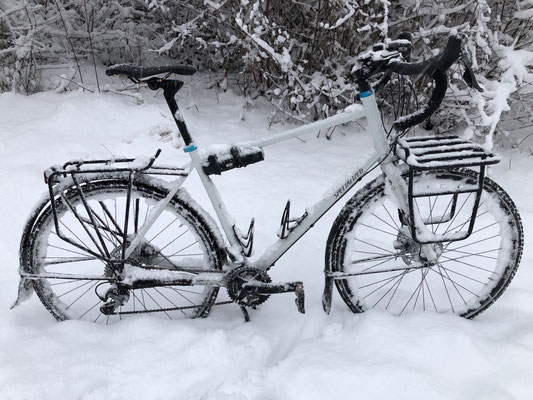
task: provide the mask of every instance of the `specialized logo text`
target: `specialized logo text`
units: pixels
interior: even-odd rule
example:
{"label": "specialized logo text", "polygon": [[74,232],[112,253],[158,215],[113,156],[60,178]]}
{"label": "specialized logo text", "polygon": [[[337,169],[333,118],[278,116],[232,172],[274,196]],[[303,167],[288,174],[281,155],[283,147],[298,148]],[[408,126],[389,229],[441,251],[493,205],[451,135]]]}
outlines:
{"label": "specialized logo text", "polygon": [[361,168],[356,171],[356,173],[349,178],[334,194],[335,197],[338,197],[354,185],[363,174],[364,172],[363,168]]}

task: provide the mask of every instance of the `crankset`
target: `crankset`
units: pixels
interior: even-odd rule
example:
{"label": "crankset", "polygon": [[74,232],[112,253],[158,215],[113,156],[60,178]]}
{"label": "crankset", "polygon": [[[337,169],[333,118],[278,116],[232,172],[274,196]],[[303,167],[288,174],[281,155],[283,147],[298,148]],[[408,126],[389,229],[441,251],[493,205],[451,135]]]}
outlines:
{"label": "crankset", "polygon": [[305,313],[305,299],[303,283],[299,282],[273,283],[270,277],[266,271],[258,268],[243,266],[233,270],[226,276],[228,294],[232,300],[240,306],[246,321],[249,322],[249,316],[246,307],[250,307],[254,309],[259,305],[265,302],[271,294],[295,292],[296,296],[295,302],[300,313]]}

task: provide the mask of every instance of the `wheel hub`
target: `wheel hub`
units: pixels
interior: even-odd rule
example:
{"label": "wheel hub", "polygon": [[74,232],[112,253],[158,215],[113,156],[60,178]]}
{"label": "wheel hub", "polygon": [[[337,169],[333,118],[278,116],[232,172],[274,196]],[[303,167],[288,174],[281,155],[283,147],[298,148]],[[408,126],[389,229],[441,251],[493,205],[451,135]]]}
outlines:
{"label": "wheel hub", "polygon": [[407,265],[411,265],[413,263],[422,263],[428,266],[432,266],[436,264],[440,256],[443,252],[443,243],[431,243],[424,246],[431,246],[436,256],[435,261],[428,260],[426,256],[423,254],[422,247],[423,245],[414,240],[406,233],[401,230],[398,233],[397,239],[393,246],[400,251],[400,256]]}

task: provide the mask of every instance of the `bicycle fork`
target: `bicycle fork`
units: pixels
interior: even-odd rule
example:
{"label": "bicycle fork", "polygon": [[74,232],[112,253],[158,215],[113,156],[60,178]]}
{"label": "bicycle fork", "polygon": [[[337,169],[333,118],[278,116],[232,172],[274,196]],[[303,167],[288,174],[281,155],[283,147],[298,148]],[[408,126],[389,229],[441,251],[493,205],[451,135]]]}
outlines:
{"label": "bicycle fork", "polygon": [[[369,130],[372,134],[372,138],[374,146],[378,154],[383,154],[383,158],[379,162],[382,171],[386,178],[386,184],[393,196],[393,200],[398,209],[398,212],[405,216],[409,215],[408,186],[403,178],[401,169],[396,165],[391,146],[387,139],[386,134],[381,124],[381,118],[380,114],[373,91],[369,90],[360,94],[361,101],[364,107]],[[334,280],[343,278],[342,273],[335,277],[330,271],[326,271],[325,284],[322,300],[323,309],[328,315],[331,308],[333,285]],[[419,251],[420,256],[427,261],[428,264],[433,265],[437,263],[438,256],[434,248],[431,244],[420,244]],[[423,233],[428,231],[424,224],[420,214],[415,210],[413,217],[414,221],[406,221],[406,223],[413,224],[418,232]],[[396,239],[395,247],[403,245],[400,241]]]}
{"label": "bicycle fork", "polygon": [[[409,215],[408,188],[406,183],[402,176],[401,169],[394,164],[394,156],[381,123],[380,113],[375,98],[375,94],[371,92],[370,95],[364,96],[364,91],[361,95],[361,100],[367,113],[367,122],[370,130],[373,134],[373,141],[376,148],[379,152],[386,155],[380,166],[386,178],[386,183],[390,188],[399,211],[405,216]],[[420,255],[427,260],[429,265],[433,265],[437,263],[438,256],[434,248],[431,244],[420,244]],[[422,234],[428,231],[419,213],[415,209],[412,215],[413,221],[408,221],[409,224],[413,224],[417,232]]]}

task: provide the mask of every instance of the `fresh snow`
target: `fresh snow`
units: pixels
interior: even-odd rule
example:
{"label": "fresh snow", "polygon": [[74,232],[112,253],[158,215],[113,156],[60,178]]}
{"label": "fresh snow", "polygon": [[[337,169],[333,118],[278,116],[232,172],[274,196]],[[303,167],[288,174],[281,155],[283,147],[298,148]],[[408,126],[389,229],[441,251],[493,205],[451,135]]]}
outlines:
{"label": "fresh snow", "polygon": [[[520,269],[507,291],[490,309],[472,321],[448,315],[418,314],[396,317],[380,312],[353,315],[335,292],[330,316],[324,314],[321,305],[325,244],[330,225],[343,204],[336,205],[319,223],[270,270],[274,281],[303,281],[306,289],[306,315],[298,314],[291,294],[275,295],[257,311],[251,311],[252,322],[246,324],[237,306],[231,305],[216,307],[208,319],[171,321],[154,315],[131,318],[107,327],[78,321],[56,322],[35,296],[12,311],[8,309],[16,297],[18,282],[18,247],[24,222],[45,189],[41,173],[50,166],[72,159],[111,158],[115,155],[150,156],[161,146],[161,164],[186,164],[187,156],[157,133],[174,129],[161,95],[154,98],[152,92],[143,92],[144,105],[127,96],[73,92],[65,94],[42,93],[27,97],[10,93],[0,94],[2,121],[0,125],[0,183],[3,196],[0,249],[5,259],[0,285],[0,399],[54,399],[112,400],[127,399],[285,400],[296,399],[531,399],[533,388],[533,259],[528,230],[533,222],[532,158],[515,150],[503,152],[503,162],[491,168],[492,176],[508,191],[520,210],[525,228],[525,250]],[[265,148],[265,161],[213,177],[242,231],[255,216],[257,256],[273,242],[286,200],[291,199],[291,214],[298,217],[371,147],[370,139],[348,127],[338,127],[330,140],[309,135]],[[235,115],[241,115],[244,102],[241,97],[204,89],[201,81],[182,90],[181,104],[197,104],[182,110],[198,145],[253,141],[289,127],[276,125],[267,130],[267,109],[261,105],[243,114],[245,121],[236,121]],[[192,175],[184,185],[194,198],[211,213],[197,177]],[[228,299],[221,290],[220,300]],[[376,176],[375,170],[364,182]]]}

